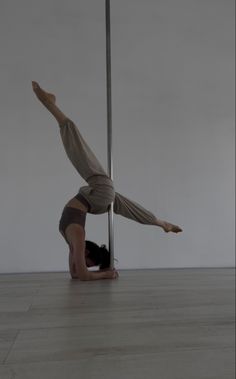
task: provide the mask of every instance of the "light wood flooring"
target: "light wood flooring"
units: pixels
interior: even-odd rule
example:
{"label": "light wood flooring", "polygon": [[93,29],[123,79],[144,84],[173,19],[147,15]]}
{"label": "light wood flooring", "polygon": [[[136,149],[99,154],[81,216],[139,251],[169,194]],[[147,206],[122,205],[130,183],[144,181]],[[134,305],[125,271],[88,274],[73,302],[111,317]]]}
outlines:
{"label": "light wood flooring", "polygon": [[90,379],[96,378],[109,379],[234,379],[234,361],[235,339],[234,335],[235,317],[234,297],[235,285],[234,269],[160,269],[152,270],[120,271],[120,277],[117,281],[108,280],[89,282],[71,281],[68,273],[16,274],[0,275],[0,379]]}

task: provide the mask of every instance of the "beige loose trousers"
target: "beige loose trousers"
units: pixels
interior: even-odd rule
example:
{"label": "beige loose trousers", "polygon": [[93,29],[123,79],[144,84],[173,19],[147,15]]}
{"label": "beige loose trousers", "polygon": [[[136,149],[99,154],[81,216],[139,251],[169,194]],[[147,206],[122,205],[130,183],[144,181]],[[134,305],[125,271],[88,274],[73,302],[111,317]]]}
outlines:
{"label": "beige loose trousers", "polygon": [[150,212],[137,203],[130,200],[118,193],[114,191],[113,183],[104,170],[92,151],[87,144],[76,126],[69,118],[64,123],[60,125],[60,132],[63,144],[67,155],[73,165],[77,171],[88,184],[88,186],[84,186],[80,188],[79,193],[81,195],[86,199],[90,207],[88,213],[97,214],[107,213],[110,203],[114,202],[114,213],[118,214],[142,224],[156,225],[157,218]]}

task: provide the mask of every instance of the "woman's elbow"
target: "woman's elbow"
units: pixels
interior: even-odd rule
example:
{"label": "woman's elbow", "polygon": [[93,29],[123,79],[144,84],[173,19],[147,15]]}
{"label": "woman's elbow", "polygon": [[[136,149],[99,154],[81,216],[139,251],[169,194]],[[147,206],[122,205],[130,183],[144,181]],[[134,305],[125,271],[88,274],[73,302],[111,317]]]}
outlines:
{"label": "woman's elbow", "polygon": [[79,279],[78,276],[77,276],[73,274],[73,276],[71,273],[71,279],[74,280],[78,280]]}

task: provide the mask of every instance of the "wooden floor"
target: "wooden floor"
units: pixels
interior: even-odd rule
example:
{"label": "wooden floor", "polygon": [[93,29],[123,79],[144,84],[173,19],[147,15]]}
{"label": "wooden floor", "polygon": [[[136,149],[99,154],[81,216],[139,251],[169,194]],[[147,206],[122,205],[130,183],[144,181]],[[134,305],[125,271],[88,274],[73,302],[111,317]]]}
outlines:
{"label": "wooden floor", "polygon": [[121,271],[119,280],[87,282],[71,281],[67,273],[22,274],[16,275],[0,275],[0,379],[91,379],[95,378],[114,379],[234,379],[234,269],[176,269],[174,270],[153,270]]}

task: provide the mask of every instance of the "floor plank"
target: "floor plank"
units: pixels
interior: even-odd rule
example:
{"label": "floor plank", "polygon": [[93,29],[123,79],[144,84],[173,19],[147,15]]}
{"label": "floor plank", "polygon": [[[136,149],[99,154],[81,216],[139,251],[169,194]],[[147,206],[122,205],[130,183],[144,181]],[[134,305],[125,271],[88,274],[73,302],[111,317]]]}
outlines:
{"label": "floor plank", "polygon": [[5,329],[4,331],[0,331],[0,364],[3,364],[6,360],[9,353],[13,345],[15,340],[18,333],[18,330],[11,330]]}
{"label": "floor plank", "polygon": [[0,366],[0,375],[1,379],[40,379],[44,378],[49,379],[76,379],[80,378],[85,379],[97,378],[108,379],[155,379],[159,378],[164,379],[235,379],[232,363],[234,359],[234,355],[232,351],[218,349],[212,350],[195,350],[167,352],[157,354],[141,355],[123,355],[122,358],[101,356],[84,358],[78,360],[74,360],[32,363],[15,364],[4,366]]}

